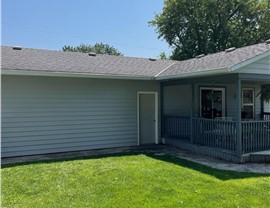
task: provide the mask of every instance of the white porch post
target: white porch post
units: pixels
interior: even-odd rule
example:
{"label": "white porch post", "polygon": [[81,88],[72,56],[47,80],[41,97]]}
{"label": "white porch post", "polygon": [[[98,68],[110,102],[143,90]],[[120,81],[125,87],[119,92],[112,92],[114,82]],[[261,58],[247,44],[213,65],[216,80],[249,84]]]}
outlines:
{"label": "white porch post", "polygon": [[238,78],[237,80],[236,87],[236,139],[237,143],[236,147],[237,155],[240,157],[242,154],[242,128],[241,121],[242,123],[242,118],[241,114],[242,110],[241,86],[241,79]]}

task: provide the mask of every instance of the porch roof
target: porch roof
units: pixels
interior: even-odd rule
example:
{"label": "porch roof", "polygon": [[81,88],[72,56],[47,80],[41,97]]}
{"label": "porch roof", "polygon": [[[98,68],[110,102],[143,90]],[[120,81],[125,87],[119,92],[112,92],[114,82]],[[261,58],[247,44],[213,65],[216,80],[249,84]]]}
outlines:
{"label": "porch roof", "polygon": [[[227,73],[235,70],[246,65],[256,61],[261,58],[263,58],[270,55],[270,44],[265,43],[257,44],[235,49],[230,52],[224,51],[212,54],[207,55],[200,58],[195,58],[184,61],[178,62],[163,72],[157,77],[160,79],[169,79],[183,77],[187,77],[197,75],[204,75],[202,74],[212,75],[222,73]],[[269,69],[270,71],[270,64]]]}

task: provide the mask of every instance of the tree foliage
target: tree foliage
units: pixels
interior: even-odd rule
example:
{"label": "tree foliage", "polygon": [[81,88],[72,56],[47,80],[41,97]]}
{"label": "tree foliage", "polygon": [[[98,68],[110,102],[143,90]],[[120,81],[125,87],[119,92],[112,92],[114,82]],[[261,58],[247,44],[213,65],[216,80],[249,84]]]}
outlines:
{"label": "tree foliage", "polygon": [[169,60],[170,58],[165,52],[161,52],[158,57],[159,59],[164,60]]}
{"label": "tree foliage", "polygon": [[123,54],[121,53],[115,48],[114,47],[107,44],[101,43],[97,43],[93,45],[81,44],[78,46],[68,46],[66,45],[62,47],[62,51],[80,52],[86,53],[93,52],[99,54],[104,54],[113,55],[122,56]]}
{"label": "tree foliage", "polygon": [[262,89],[261,90],[258,94],[257,96],[260,96],[261,100],[262,101],[268,103],[270,103],[270,85],[262,85]]}
{"label": "tree foliage", "polygon": [[181,60],[195,57],[196,55],[203,54],[213,53],[224,50],[230,47],[240,47],[257,43],[262,42],[270,38],[270,0],[165,0],[163,10],[161,13],[156,15],[154,20],[149,23],[152,26],[156,27],[156,31],[161,39],[162,38],[173,48],[172,59]]}

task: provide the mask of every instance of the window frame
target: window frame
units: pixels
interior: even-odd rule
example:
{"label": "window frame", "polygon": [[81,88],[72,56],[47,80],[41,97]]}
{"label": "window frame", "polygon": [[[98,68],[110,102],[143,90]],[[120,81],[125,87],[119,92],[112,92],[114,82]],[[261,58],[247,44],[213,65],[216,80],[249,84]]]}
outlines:
{"label": "window frame", "polygon": [[[254,88],[246,87],[244,88],[242,88],[241,93],[241,104],[242,110],[244,113],[243,108],[244,110],[244,106],[252,106],[252,118],[250,119],[254,119],[255,117],[255,92]],[[252,91],[252,103],[244,103],[244,92],[246,89],[247,91],[250,90]]]}
{"label": "window frame", "polygon": [[[212,92],[216,90],[218,91],[219,89],[222,93],[222,116],[220,117],[225,117],[226,115],[226,88],[224,87],[201,87],[199,88],[200,92],[200,100],[199,98],[200,106],[199,104],[200,108],[199,110],[200,114],[200,117],[202,117],[202,90],[211,90]],[[212,102],[212,106],[213,108],[213,104]]]}

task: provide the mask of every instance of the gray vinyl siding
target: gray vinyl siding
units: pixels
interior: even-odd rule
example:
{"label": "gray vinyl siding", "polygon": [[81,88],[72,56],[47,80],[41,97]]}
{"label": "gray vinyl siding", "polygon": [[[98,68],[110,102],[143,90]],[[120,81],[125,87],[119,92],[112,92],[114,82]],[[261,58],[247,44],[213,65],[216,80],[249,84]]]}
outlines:
{"label": "gray vinyl siding", "polygon": [[249,64],[244,67],[240,69],[239,68],[239,73],[247,73],[262,74],[266,74],[270,75],[270,56],[268,56],[266,57],[261,59],[253,63]]}
{"label": "gray vinyl siding", "polygon": [[[265,57],[255,62],[245,66],[238,71],[241,73],[260,74],[263,74],[270,75],[270,56]],[[242,87],[252,88],[255,90],[255,118],[258,119],[260,118],[261,108],[260,100],[259,96],[256,96],[256,95],[260,92],[261,88],[259,84],[248,84],[244,83]],[[264,111],[266,112],[270,112],[270,104],[265,103],[264,106]]]}
{"label": "gray vinyl siding", "polygon": [[265,101],[264,106],[264,112],[270,112],[270,102],[266,103]]}
{"label": "gray vinyl siding", "polygon": [[236,97],[236,85],[232,84],[228,84],[227,86],[226,84],[226,93],[225,97],[226,101],[225,100],[226,110],[226,116],[228,117],[232,117],[234,119],[238,118],[237,117],[237,109],[236,102],[237,104]]}
{"label": "gray vinyl siding", "polygon": [[[227,101],[227,116],[231,117],[236,118],[236,90],[235,92],[236,86],[232,84],[228,84],[230,85],[227,85],[227,97],[226,95]],[[242,88],[250,88],[254,90],[254,107],[255,119],[260,119],[261,113],[261,107],[260,98],[261,97],[257,96],[261,89],[260,84],[249,83],[247,82],[242,84]]]}
{"label": "gray vinyl siding", "polygon": [[152,81],[133,81],[78,78],[36,77],[33,76],[2,76],[2,157],[28,155],[59,152],[116,147],[129,146],[137,145],[137,91],[152,91],[159,92],[159,83]]}
{"label": "gray vinyl siding", "polygon": [[[217,84],[213,87],[217,87],[217,88],[221,87],[225,88],[225,109],[226,113],[224,114],[228,117],[232,117],[234,119],[236,119],[237,115],[236,103],[236,85],[234,84]],[[242,88],[250,88],[254,89],[255,102],[254,103],[255,118],[260,120],[261,108],[260,100],[259,96],[255,96],[260,92],[260,85],[258,84],[248,83],[244,83],[243,85],[242,83]],[[200,102],[199,100],[200,96],[199,87],[205,86],[206,87],[211,87],[211,85],[203,84],[197,84],[195,90],[195,111],[197,112],[197,116],[199,116],[200,110],[200,106],[199,108]]]}
{"label": "gray vinyl siding", "polygon": [[[191,95],[192,97],[191,88],[191,84],[189,85],[179,85],[165,86],[164,89],[164,107],[163,107],[165,115],[171,115],[190,116],[191,106]],[[194,117],[200,117],[200,87],[208,87],[221,88],[225,88],[225,116],[234,118],[235,120],[237,116],[236,103],[236,84],[217,84],[217,83],[213,86],[210,84],[200,83],[196,83],[194,89]],[[254,89],[255,101],[254,109],[255,111],[255,118],[260,120],[261,107],[260,100],[259,96],[255,96],[260,92],[260,84],[248,83],[247,82],[242,84],[242,88],[250,88]]]}
{"label": "gray vinyl siding", "polygon": [[190,116],[191,106],[191,94],[192,96],[191,89],[191,85],[175,85],[171,86],[165,86],[164,89],[164,104],[163,108],[165,116],[166,115],[173,115]]}

